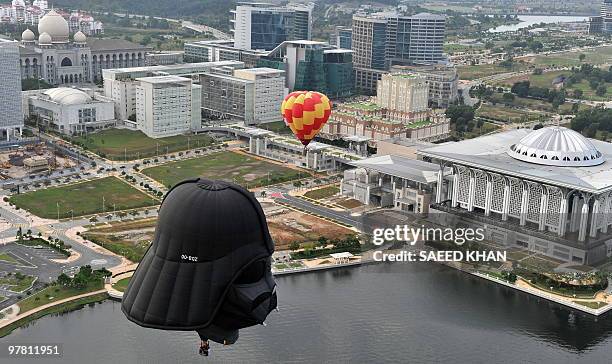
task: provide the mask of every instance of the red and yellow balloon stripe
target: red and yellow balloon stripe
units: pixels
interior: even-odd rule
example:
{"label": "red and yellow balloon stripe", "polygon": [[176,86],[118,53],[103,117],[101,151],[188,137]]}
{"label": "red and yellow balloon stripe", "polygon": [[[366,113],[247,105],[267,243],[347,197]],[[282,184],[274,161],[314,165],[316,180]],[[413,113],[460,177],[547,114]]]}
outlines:
{"label": "red and yellow balloon stripe", "polygon": [[293,133],[305,147],[316,136],[328,119],[331,113],[331,102],[328,97],[321,93],[313,91],[295,91],[286,96],[281,106],[281,113]]}

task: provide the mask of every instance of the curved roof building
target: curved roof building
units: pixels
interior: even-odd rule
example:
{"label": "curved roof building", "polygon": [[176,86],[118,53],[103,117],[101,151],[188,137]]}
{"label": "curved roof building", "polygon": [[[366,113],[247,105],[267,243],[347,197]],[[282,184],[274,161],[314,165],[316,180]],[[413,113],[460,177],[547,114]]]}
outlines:
{"label": "curved roof building", "polygon": [[472,226],[483,226],[487,234],[487,239],[513,247],[521,247],[559,259],[581,264],[595,264],[612,256],[612,144],[587,138],[575,131],[563,127],[555,126],[537,130],[521,129],[503,132],[463,141],[446,143],[423,149],[416,153],[424,159],[436,163],[440,168],[438,179],[435,204],[429,210],[447,213],[441,215],[468,220]]}

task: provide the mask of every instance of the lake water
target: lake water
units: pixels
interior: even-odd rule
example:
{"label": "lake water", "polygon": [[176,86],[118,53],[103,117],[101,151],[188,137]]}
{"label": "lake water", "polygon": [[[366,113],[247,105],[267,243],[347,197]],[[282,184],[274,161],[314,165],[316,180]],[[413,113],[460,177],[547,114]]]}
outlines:
{"label": "lake water", "polygon": [[551,24],[565,22],[576,22],[585,21],[589,18],[585,16],[556,16],[534,15],[520,15],[518,16],[520,23],[509,25],[503,25],[493,28],[488,31],[493,32],[501,32],[516,31],[533,25],[542,23]]}
{"label": "lake water", "polygon": [[[1,341],[12,343],[64,343],[64,363],[129,363],[269,362],[432,362],[463,363],[573,362],[580,360],[590,363],[608,363],[612,354],[612,315],[598,318],[575,312],[540,299],[431,263],[385,264],[278,277],[280,312],[271,313],[267,327],[259,326],[241,331],[241,337],[235,345],[227,347],[214,344],[212,356],[205,359],[197,354],[197,334],[190,332],[171,332],[142,328],[124,319],[119,302],[110,301],[60,316],[42,318],[28,327],[17,330]],[[19,360],[15,363],[54,363],[52,360]]]}

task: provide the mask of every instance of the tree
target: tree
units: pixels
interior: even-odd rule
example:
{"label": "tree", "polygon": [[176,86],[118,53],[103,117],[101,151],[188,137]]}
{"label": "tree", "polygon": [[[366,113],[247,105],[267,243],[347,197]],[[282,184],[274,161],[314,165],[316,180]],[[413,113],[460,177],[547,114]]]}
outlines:
{"label": "tree", "polygon": [[295,241],[289,244],[289,249],[292,251],[297,251],[300,247],[300,246],[299,242]]}
{"label": "tree", "polygon": [[579,58],[580,62],[584,61],[586,57],[587,56],[583,53],[581,53],[578,58]]}
{"label": "tree", "polygon": [[573,92],[573,96],[578,99],[582,98],[583,94],[583,91],[579,89],[575,89]]}
{"label": "tree", "polygon": [[502,96],[505,102],[510,103],[514,101],[515,97],[515,95],[511,93],[504,93],[503,96]]}
{"label": "tree", "polygon": [[607,91],[607,86],[604,84],[597,86],[596,92],[595,92],[597,96],[602,96],[606,95]]}
{"label": "tree", "polygon": [[57,283],[63,286],[67,286],[70,285],[71,281],[71,278],[69,277],[64,273],[63,273],[59,275],[57,279]]}
{"label": "tree", "polygon": [[530,86],[530,82],[528,81],[521,81],[513,84],[510,91],[520,97],[525,97],[529,95]]}

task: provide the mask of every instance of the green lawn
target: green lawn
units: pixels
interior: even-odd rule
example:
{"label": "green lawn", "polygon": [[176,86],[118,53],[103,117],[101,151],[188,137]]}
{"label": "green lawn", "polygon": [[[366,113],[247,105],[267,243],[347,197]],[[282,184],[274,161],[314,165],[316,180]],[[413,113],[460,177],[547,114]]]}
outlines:
{"label": "green lawn", "polygon": [[99,281],[90,281],[85,288],[81,289],[56,285],[52,285],[36,293],[29,296],[23,300],[18,302],[20,312],[25,312],[48,303],[54,302],[73,296],[102,289],[105,286],[101,280]]}
{"label": "green lawn", "polygon": [[576,66],[582,64],[578,57],[582,53],[587,57],[584,59],[583,63],[600,64],[609,63],[612,56],[612,47],[608,46],[609,47],[601,47],[586,52],[565,52],[549,55],[536,56],[535,64],[539,66],[548,66],[552,65],[559,66]]}
{"label": "green lawn", "polygon": [[18,261],[14,258],[6,253],[0,253],[0,261],[8,262],[9,263],[14,264],[18,264]]}
{"label": "green lawn", "polygon": [[222,152],[186,160],[167,163],[160,166],[145,169],[141,172],[167,186],[171,186],[183,180],[196,177],[234,181],[238,184],[252,188],[293,180],[306,175],[305,173],[276,164],[234,152]]}
{"label": "green lawn", "polygon": [[292,135],[292,132],[290,128],[286,125],[284,121],[280,120],[282,121],[277,121],[258,125],[259,128],[267,130],[274,132],[278,134],[287,134]]}
{"label": "green lawn", "polygon": [[149,137],[140,131],[124,129],[107,129],[80,137],[73,138],[71,141],[86,148],[103,157],[115,160],[124,160],[127,153],[127,159],[131,160],[139,158],[150,157],[168,152],[173,152],[185,150],[192,148],[207,146],[212,144],[212,138],[204,134],[187,136],[183,135],[171,137],[155,139]]}
{"label": "green lawn", "polygon": [[128,277],[120,280],[113,284],[113,288],[121,292],[124,292],[127,288],[128,285],[131,278],[132,277]]}
{"label": "green lawn", "polygon": [[304,196],[313,199],[317,200],[333,196],[339,193],[340,189],[336,186],[328,186],[326,187],[310,191],[305,193]]}
{"label": "green lawn", "polygon": [[20,279],[14,275],[10,275],[12,276],[7,276],[0,278],[0,285],[8,285],[10,290],[16,292],[22,292],[31,287],[32,284],[36,278],[32,276],[25,275]]}
{"label": "green lawn", "polygon": [[109,212],[127,209],[156,205],[158,201],[131,186],[125,182],[115,177],[106,177],[100,179],[78,183],[66,186],[50,188],[11,196],[10,201],[17,206],[38,216],[46,218],[58,218],[58,205],[60,218],[66,218],[71,217],[71,209],[75,217],[85,215],[103,212],[103,200],[104,202],[104,211]]}

